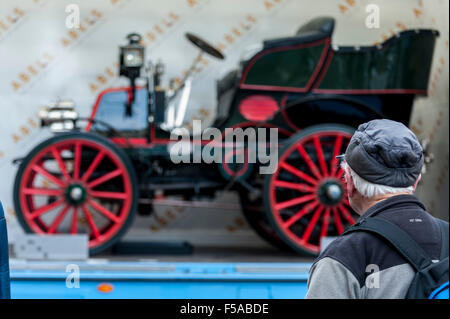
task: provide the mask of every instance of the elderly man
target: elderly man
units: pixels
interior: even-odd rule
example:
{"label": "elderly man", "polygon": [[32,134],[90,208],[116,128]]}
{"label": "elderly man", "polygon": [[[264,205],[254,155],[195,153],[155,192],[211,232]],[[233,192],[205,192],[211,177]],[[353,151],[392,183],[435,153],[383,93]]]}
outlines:
{"label": "elderly man", "polygon": [[0,202],[0,299],[10,299],[10,282],[9,269],[8,248],[8,243],[6,225],[6,221],[4,217],[4,213]]}
{"label": "elderly man", "polygon": [[[443,243],[441,235],[446,233],[441,223],[427,212],[424,205],[412,194],[420,180],[423,161],[423,150],[415,135],[403,124],[388,120],[374,120],[359,126],[342,157],[342,164],[350,206],[360,215],[359,221],[375,217],[386,220],[407,233],[423,250],[434,261],[442,257],[441,250]],[[344,234],[332,242],[315,261],[310,271],[306,298],[405,298],[416,274],[414,269],[399,252],[383,238],[375,233],[363,231],[353,231]]]}

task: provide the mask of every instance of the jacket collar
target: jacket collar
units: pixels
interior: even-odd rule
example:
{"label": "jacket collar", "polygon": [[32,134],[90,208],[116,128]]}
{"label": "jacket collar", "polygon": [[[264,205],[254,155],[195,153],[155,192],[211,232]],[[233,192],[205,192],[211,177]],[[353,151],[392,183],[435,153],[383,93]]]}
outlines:
{"label": "jacket collar", "polygon": [[365,212],[361,215],[359,219],[364,218],[370,217],[375,215],[382,211],[384,211],[398,205],[409,203],[407,204],[412,204],[418,206],[424,210],[427,210],[423,204],[416,196],[412,195],[403,194],[401,195],[394,196],[380,202],[372,206]]}

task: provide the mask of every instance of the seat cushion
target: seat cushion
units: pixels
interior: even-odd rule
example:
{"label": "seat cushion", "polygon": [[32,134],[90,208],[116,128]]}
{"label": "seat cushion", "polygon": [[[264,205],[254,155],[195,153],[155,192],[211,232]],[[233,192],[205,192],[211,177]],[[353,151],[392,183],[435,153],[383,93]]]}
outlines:
{"label": "seat cushion", "polygon": [[296,45],[305,43],[309,43],[315,41],[320,40],[324,38],[331,37],[334,29],[335,19],[328,17],[321,17],[312,20],[306,24],[301,27],[297,32],[295,36],[291,37],[287,37],[268,40],[264,41],[264,49],[272,48],[276,47]]}
{"label": "seat cushion", "polygon": [[296,34],[297,36],[306,35],[312,33],[321,33],[327,37],[331,37],[334,29],[335,23],[335,22],[334,18],[330,17],[319,17],[310,21],[298,29],[298,30]]}

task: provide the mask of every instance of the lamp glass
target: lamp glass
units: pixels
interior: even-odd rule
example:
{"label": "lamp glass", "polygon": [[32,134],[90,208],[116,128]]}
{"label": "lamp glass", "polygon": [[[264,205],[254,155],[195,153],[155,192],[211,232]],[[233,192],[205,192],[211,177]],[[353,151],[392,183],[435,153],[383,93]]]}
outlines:
{"label": "lamp glass", "polygon": [[125,67],[141,67],[143,64],[143,50],[142,50],[138,48],[125,48],[124,51],[124,63]]}

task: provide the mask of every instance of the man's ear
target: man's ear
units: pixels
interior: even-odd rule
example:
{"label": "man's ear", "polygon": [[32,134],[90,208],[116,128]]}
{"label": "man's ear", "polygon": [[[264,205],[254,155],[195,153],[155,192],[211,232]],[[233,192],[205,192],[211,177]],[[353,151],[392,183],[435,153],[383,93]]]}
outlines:
{"label": "man's ear", "polygon": [[413,191],[415,191],[418,184],[421,179],[421,175],[420,173],[416,181],[413,186]]}
{"label": "man's ear", "polygon": [[347,192],[350,197],[354,197],[353,196],[356,190],[354,186],[353,179],[348,169],[348,167],[345,171],[345,175],[346,181]]}
{"label": "man's ear", "polygon": [[352,174],[348,174],[348,191],[350,196],[353,197],[356,191],[356,189],[354,185],[353,179],[351,175]]}

